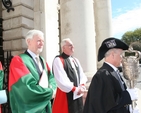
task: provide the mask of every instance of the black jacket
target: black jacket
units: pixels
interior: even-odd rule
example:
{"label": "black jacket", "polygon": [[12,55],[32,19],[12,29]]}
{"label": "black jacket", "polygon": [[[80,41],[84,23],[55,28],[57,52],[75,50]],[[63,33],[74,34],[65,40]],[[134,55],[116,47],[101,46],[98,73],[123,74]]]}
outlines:
{"label": "black jacket", "polygon": [[90,86],[88,90],[88,92],[84,107],[83,113],[130,113],[128,107],[129,104],[131,104],[131,99],[129,94],[126,90],[126,85],[124,85],[125,90],[122,89],[120,85],[118,80],[116,79],[117,73],[113,70],[114,69],[107,64],[105,62],[103,65],[97,72],[92,79]]}

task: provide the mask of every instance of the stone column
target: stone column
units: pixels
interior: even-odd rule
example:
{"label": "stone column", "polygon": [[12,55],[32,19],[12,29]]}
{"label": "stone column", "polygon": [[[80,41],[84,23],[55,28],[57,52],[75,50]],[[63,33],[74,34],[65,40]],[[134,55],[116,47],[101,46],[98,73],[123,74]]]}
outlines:
{"label": "stone column", "polygon": [[60,3],[60,7],[61,7],[60,11],[61,15],[60,14],[61,22],[61,39],[65,38],[69,38],[73,41],[75,49],[74,56],[78,58],[83,68],[83,69],[87,76],[88,76],[92,77],[97,69],[96,63],[97,65],[96,58],[96,53],[95,46],[96,48],[95,41],[95,31],[93,6],[93,0],[61,0]]}
{"label": "stone column", "polygon": [[[96,37],[96,48],[98,49],[96,49],[98,53],[98,50],[103,40],[111,36],[112,34],[112,26],[111,28],[112,23],[111,25],[112,20],[111,5],[111,0],[94,0],[94,7],[95,21]],[[103,61],[99,62],[98,63],[98,68],[100,67]]]}
{"label": "stone column", "polygon": [[59,54],[59,36],[58,38],[59,34],[59,32],[58,25],[59,27],[58,20],[58,10],[57,8],[58,0],[34,0],[34,28],[37,29],[38,29],[44,32],[45,36],[45,43],[44,48],[42,54],[42,55],[46,60],[48,63],[51,68],[52,66],[52,62],[55,56]]}

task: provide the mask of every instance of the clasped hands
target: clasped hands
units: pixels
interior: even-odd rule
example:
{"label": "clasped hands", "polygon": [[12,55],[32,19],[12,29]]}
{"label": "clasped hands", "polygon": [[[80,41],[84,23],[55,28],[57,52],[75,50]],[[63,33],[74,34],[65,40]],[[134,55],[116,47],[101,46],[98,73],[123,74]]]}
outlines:
{"label": "clasped hands", "polygon": [[81,85],[75,88],[77,89],[75,90],[77,93],[77,95],[83,94],[86,90],[86,87],[83,85]]}

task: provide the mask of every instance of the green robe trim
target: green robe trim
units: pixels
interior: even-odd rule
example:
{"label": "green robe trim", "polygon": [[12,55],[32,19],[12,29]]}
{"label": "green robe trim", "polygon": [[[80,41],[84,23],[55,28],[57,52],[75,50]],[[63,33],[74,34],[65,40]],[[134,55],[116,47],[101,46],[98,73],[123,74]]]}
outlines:
{"label": "green robe trim", "polygon": [[12,60],[10,66],[9,85],[9,92],[10,104],[12,112],[13,113],[52,113],[51,108],[51,104],[50,100],[52,99],[53,91],[54,90],[56,89],[56,83],[53,75],[50,70],[48,74],[47,66],[43,58],[42,58],[46,72],[47,73],[49,82],[48,82],[50,87],[48,88],[42,88],[38,83],[40,79],[40,77],[38,73],[34,62],[32,58],[26,54],[22,54],[19,56],[15,56]]}

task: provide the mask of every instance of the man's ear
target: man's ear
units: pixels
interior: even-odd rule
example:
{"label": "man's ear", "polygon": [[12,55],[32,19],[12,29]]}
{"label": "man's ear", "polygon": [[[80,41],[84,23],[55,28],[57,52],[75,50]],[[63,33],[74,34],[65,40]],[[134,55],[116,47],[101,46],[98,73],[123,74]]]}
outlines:
{"label": "man's ear", "polygon": [[31,39],[27,39],[27,45],[31,45],[30,44]]}
{"label": "man's ear", "polygon": [[65,46],[63,46],[62,49],[63,51],[65,48]]}

